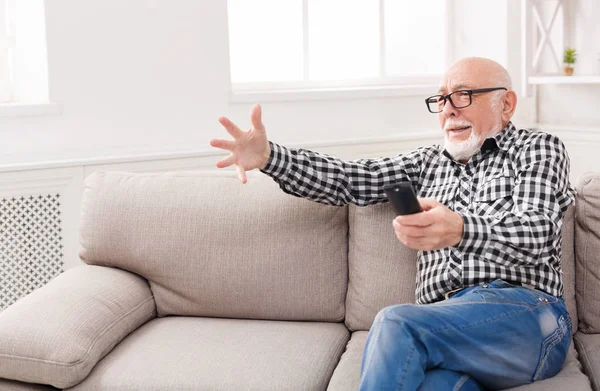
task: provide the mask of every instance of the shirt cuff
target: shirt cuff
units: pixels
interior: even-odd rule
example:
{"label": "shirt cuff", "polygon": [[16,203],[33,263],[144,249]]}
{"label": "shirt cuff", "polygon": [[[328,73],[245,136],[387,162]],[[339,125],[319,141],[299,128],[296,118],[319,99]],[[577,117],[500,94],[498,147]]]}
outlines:
{"label": "shirt cuff", "polygon": [[490,222],[485,218],[478,215],[459,212],[463,220],[463,236],[461,242],[456,246],[459,250],[467,252],[473,251],[475,249],[483,249],[488,243],[491,237]]}
{"label": "shirt cuff", "polygon": [[260,171],[274,178],[281,178],[287,174],[292,159],[290,150],[285,147],[279,145],[269,141],[270,151],[270,155],[266,165]]}

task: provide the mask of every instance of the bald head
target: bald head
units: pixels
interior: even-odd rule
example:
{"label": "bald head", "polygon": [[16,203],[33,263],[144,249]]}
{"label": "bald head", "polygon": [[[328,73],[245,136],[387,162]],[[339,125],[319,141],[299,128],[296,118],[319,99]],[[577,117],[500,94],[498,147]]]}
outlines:
{"label": "bald head", "polygon": [[[452,65],[442,77],[441,88],[446,87],[449,80],[463,83],[467,82],[474,85],[466,86],[471,88],[492,87],[504,87],[508,89],[512,89],[512,84],[509,73],[502,65],[490,59],[478,57],[470,57],[459,60]],[[465,86],[459,86],[454,89],[460,89]]]}

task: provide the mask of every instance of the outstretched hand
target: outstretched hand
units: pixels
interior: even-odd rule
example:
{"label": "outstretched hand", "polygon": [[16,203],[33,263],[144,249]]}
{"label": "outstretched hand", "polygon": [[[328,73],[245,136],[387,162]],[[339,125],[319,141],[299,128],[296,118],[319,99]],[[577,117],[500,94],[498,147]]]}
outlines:
{"label": "outstretched hand", "polygon": [[235,164],[239,179],[244,185],[247,181],[246,172],[256,168],[265,168],[270,155],[270,149],[265,128],[262,122],[261,115],[261,106],[257,104],[252,107],[251,116],[251,120],[252,128],[247,131],[243,131],[226,117],[220,117],[218,121],[234,139],[232,140],[218,139],[214,139],[209,142],[211,146],[229,151],[229,155],[215,164],[219,168],[225,168]]}
{"label": "outstretched hand", "polygon": [[393,222],[394,231],[398,239],[408,247],[419,250],[435,250],[456,245],[462,240],[464,225],[462,217],[457,213],[451,210],[441,203],[434,199],[428,198],[420,198],[419,201],[424,212],[414,214],[397,216]]}

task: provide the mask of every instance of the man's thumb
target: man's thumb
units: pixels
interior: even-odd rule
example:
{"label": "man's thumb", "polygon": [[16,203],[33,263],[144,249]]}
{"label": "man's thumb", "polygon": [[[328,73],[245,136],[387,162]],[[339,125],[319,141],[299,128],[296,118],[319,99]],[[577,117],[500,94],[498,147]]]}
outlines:
{"label": "man's thumb", "polygon": [[252,108],[251,115],[251,119],[252,127],[257,130],[262,131],[264,131],[264,126],[262,123],[262,110],[260,104],[255,104]]}
{"label": "man's thumb", "polygon": [[436,199],[432,198],[419,198],[418,200],[423,210],[426,211],[431,209],[440,204]]}

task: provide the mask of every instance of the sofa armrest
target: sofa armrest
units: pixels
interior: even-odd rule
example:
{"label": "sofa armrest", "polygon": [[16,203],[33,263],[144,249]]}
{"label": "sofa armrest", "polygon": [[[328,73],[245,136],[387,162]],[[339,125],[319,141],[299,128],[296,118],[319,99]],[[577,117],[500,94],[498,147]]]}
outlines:
{"label": "sofa armrest", "polygon": [[113,347],[134,330],[156,316],[156,307],[152,293],[146,280],[132,273],[114,268],[84,265],[67,270],[43,287],[21,299],[0,313],[0,378],[51,385],[62,389],[78,384],[88,375],[97,362],[105,356]]}
{"label": "sofa armrest", "polygon": [[593,391],[600,391],[600,334],[586,334],[578,331],[573,337],[576,348],[579,354],[579,358],[585,374],[589,377]]}

